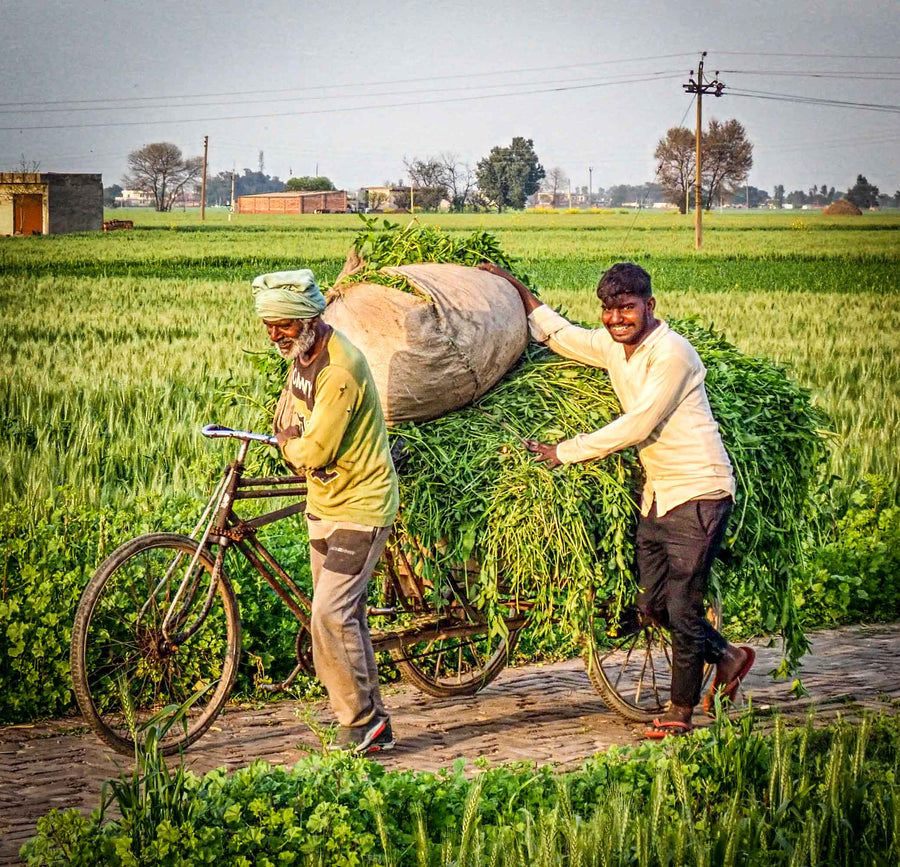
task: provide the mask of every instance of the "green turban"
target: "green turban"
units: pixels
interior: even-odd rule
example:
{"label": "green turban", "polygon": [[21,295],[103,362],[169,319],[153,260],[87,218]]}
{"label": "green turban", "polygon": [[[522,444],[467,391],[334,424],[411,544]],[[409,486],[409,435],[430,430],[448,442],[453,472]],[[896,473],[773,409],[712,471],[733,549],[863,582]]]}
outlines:
{"label": "green turban", "polygon": [[259,316],[266,320],[297,319],[309,319],[322,314],[326,307],[326,299],[316,283],[312,270],[307,269],[277,272],[257,276],[252,283],[252,289],[256,311]]}

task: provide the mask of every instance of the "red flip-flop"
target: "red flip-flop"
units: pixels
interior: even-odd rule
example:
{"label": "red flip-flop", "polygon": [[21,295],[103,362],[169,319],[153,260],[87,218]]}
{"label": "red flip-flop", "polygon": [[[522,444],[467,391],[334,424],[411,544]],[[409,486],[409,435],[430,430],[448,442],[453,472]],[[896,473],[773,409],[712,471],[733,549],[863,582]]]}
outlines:
{"label": "red flip-flop", "polygon": [[748,674],[755,662],[756,656],[755,650],[749,646],[741,646],[739,649],[745,652],[744,662],[734,678],[726,684],[715,678],[703,701],[703,709],[706,714],[715,717],[715,698],[718,693],[723,706],[726,702],[733,703],[742,681]]}
{"label": "red flip-flop", "polygon": [[662,721],[658,718],[653,720],[653,727],[645,730],[644,737],[648,739],[661,739],[674,736],[682,736],[691,732],[693,728],[692,724],[688,722],[676,721]]}

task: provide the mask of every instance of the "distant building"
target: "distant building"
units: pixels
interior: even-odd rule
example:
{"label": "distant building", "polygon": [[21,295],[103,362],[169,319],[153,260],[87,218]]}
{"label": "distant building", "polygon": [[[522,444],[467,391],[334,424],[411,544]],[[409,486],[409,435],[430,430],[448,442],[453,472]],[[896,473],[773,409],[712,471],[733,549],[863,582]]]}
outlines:
{"label": "distant building", "polygon": [[116,197],[114,201],[118,207],[155,207],[155,199],[152,193],[142,190],[123,189],[120,195]]}
{"label": "distant building", "polygon": [[0,172],[0,235],[41,235],[102,230],[103,221],[103,198],[102,175],[92,174]]}
{"label": "distant building", "polygon": [[296,191],[278,192],[239,196],[237,202],[237,213],[289,214],[336,213],[347,213],[347,191]]}

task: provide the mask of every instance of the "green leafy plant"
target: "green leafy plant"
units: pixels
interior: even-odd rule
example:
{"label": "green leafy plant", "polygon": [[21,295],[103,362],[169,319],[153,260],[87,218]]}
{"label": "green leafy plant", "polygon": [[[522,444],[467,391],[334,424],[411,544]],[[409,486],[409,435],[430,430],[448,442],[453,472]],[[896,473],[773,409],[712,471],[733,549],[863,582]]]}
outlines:
{"label": "green leafy plant", "polygon": [[735,721],[720,716],[713,726],[672,742],[611,749],[563,775],[525,763],[493,767],[479,761],[474,779],[462,762],[438,772],[387,771],[377,764],[341,751],[305,757],[292,768],[273,768],[260,761],[230,774],[219,768],[198,779],[189,774],[178,793],[183,803],[159,810],[157,828],[135,846],[134,825],[95,813],[86,821],[71,811],[41,818],[37,835],[21,849],[29,865],[184,865],[200,863],[386,865],[428,867],[447,864],[654,865],[752,864],[767,867],[824,864],[894,864],[900,856],[900,790],[895,776],[900,753],[900,719],[881,716],[823,726],[812,716],[795,729],[779,718],[766,731],[747,713]]}

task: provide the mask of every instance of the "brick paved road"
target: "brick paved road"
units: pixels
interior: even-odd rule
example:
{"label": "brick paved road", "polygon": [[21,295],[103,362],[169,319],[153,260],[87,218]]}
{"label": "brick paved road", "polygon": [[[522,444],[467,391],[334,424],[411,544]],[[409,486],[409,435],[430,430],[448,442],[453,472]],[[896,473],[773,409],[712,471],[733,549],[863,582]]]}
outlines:
{"label": "brick paved road", "polygon": [[[432,770],[448,765],[459,757],[486,756],[493,763],[522,760],[571,766],[612,744],[636,743],[641,731],[617,719],[593,692],[580,659],[506,670],[484,691],[468,699],[437,700],[405,687],[387,691],[384,701],[391,712],[398,748],[381,759],[387,767]],[[15,863],[19,846],[32,835],[37,818],[54,808],[79,807],[87,812],[97,805],[101,781],[117,773],[109,752],[77,717],[26,726],[0,727],[0,863]],[[900,703],[900,678],[896,665],[900,644],[900,624],[823,631],[812,636],[812,653],[805,658],[800,676],[811,697],[797,700],[790,695],[790,682],[775,682],[765,675],[781,659],[777,648],[759,647],[757,664],[744,686],[756,705],[804,715],[813,703],[824,717],[861,708],[896,711]],[[258,710],[227,709],[207,735],[185,754],[186,765],[198,774],[219,766],[237,768],[259,757],[273,764],[292,764],[303,754],[300,750],[317,747],[317,736],[296,716],[297,702],[277,702]],[[322,703],[315,708],[323,723],[331,719]],[[122,768],[131,768],[125,757],[115,756]]]}

